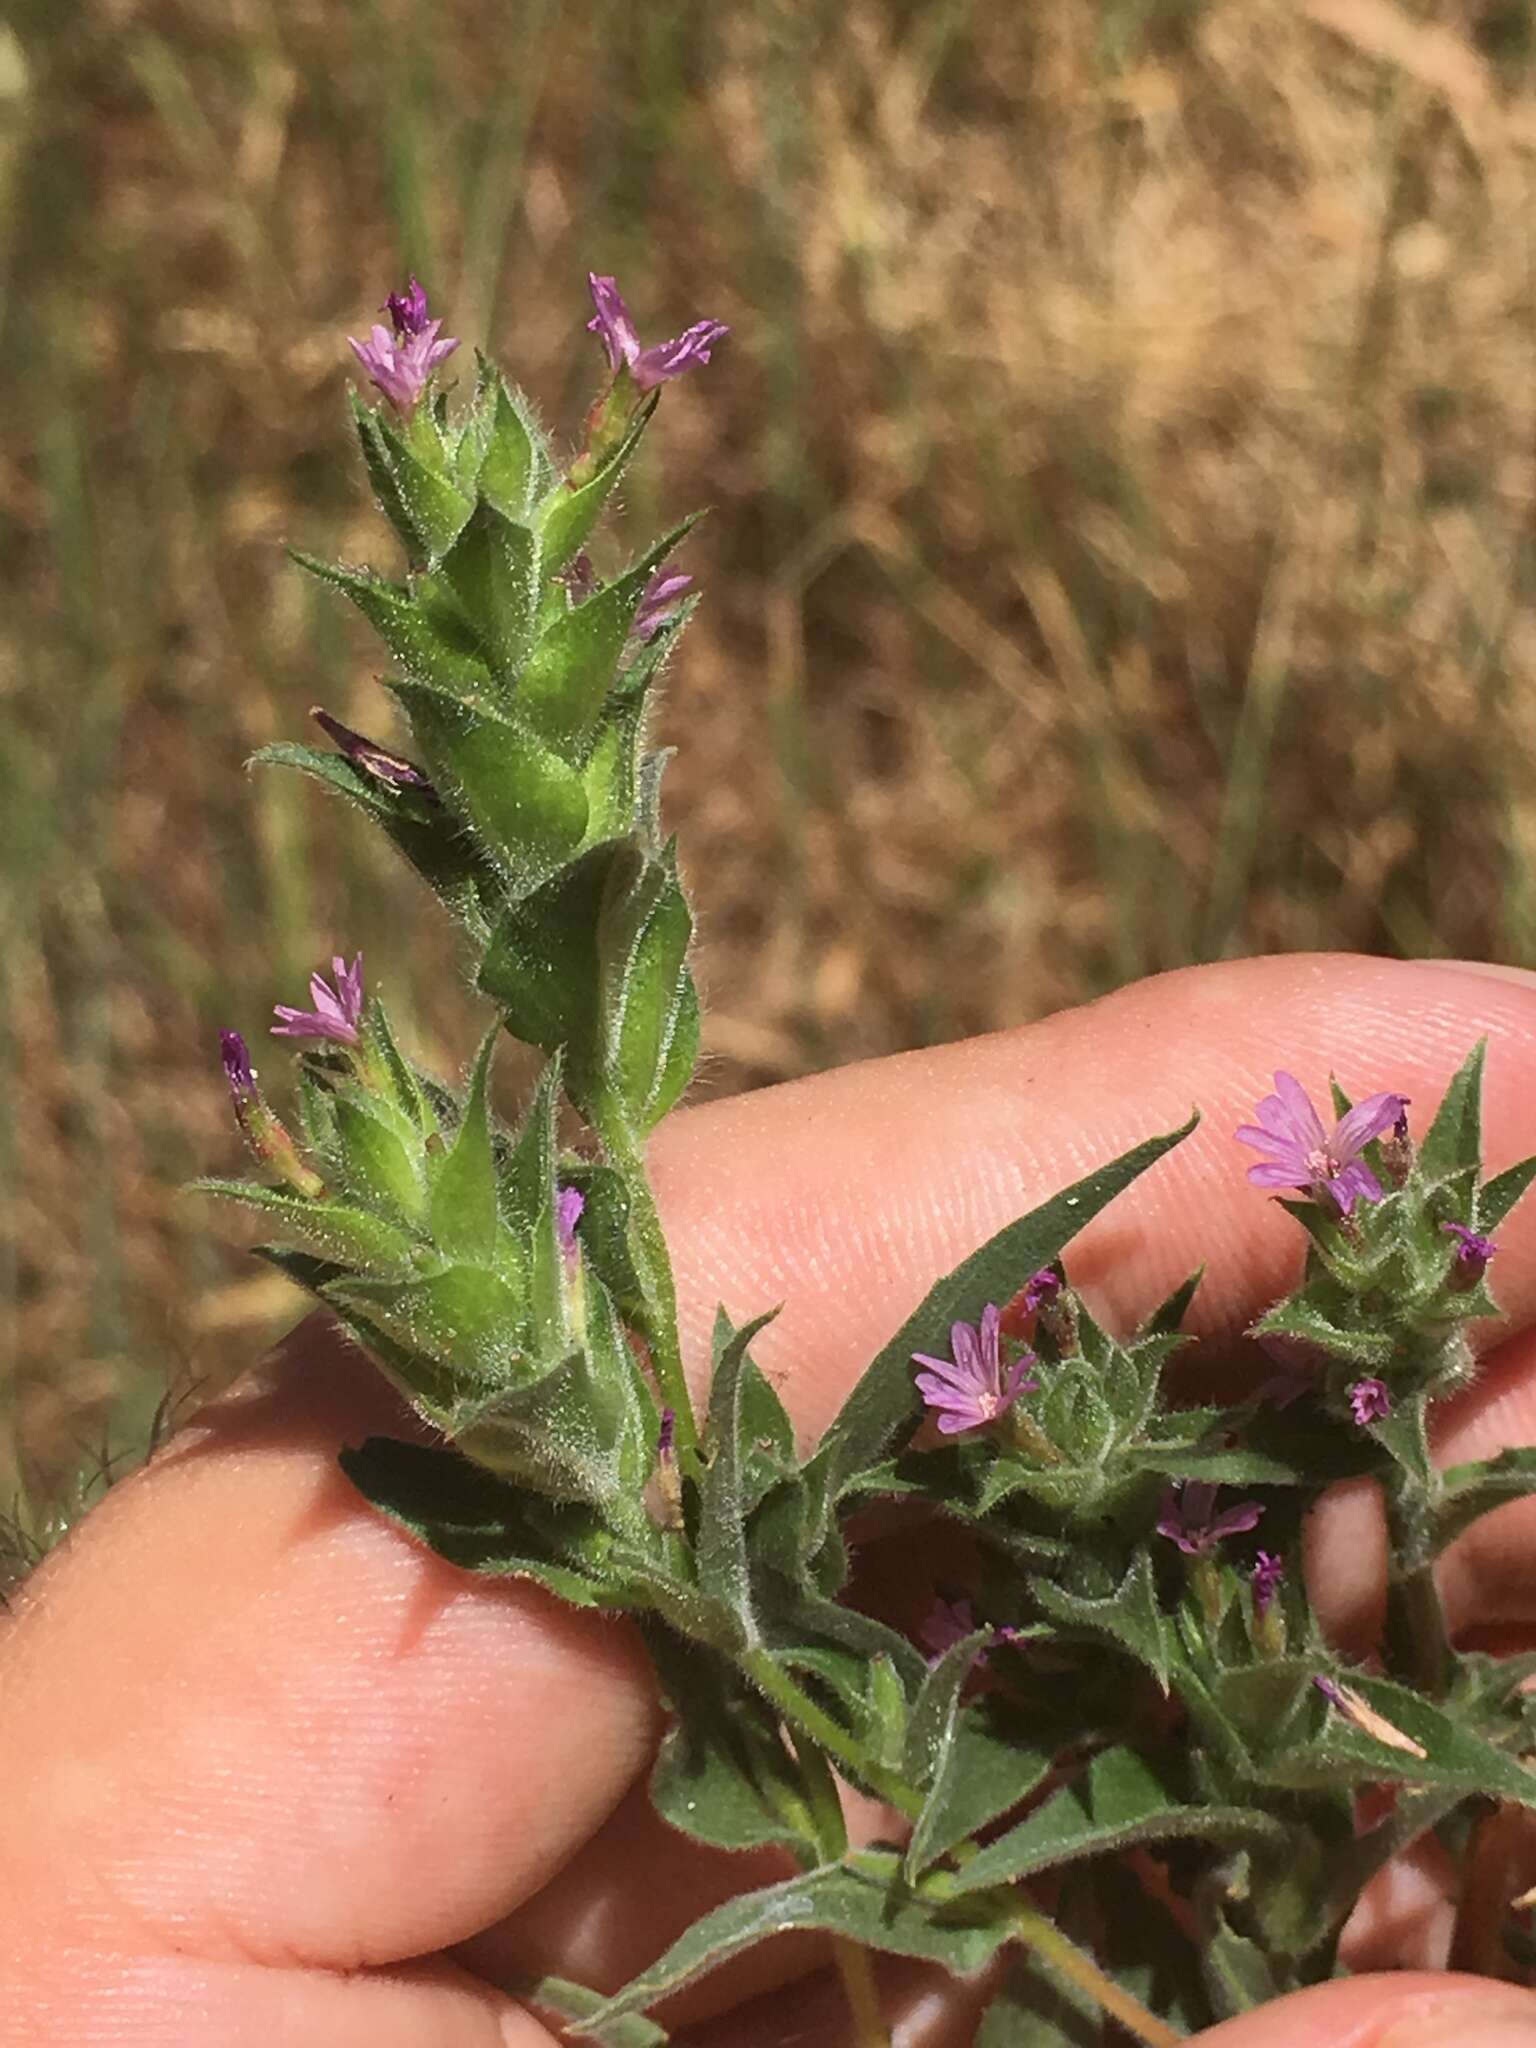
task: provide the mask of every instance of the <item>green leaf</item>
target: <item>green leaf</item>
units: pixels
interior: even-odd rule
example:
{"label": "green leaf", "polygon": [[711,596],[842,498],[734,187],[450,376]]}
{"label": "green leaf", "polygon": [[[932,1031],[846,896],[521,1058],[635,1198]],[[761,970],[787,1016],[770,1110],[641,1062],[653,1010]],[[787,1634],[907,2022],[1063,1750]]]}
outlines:
{"label": "green leaf", "polygon": [[1481,1148],[1480,1110],[1482,1078],[1488,1041],[1480,1040],[1452,1080],[1419,1150],[1418,1165],[1425,1178],[1432,1181],[1480,1166]]}
{"label": "green leaf", "polygon": [[1352,1724],[1317,1694],[1315,1712],[1321,1724],[1319,1734],[1269,1761],[1262,1774],[1264,1784],[1296,1790],[1373,1781],[1444,1787],[1536,1807],[1536,1773],[1407,1687],[1351,1671],[1330,1674],[1362,1696],[1370,1708],[1426,1753],[1419,1755],[1383,1741]]}
{"label": "green leaf", "polygon": [[488,657],[493,671],[504,680],[512,675],[528,651],[538,592],[537,538],[529,529],[509,519],[483,499],[441,562],[441,574],[458,599]]}
{"label": "green leaf", "polygon": [[402,1280],[348,1278],[328,1286],[326,1297],[344,1306],[354,1307],[402,1345],[439,1364],[452,1367],[490,1387],[507,1386],[525,1358],[526,1332],[522,1301],[501,1275],[477,1266],[451,1264],[428,1276]]}
{"label": "green leaf", "polygon": [[333,1097],[332,1114],[349,1193],[400,1218],[419,1218],[425,1202],[420,1170],[397,1131],[352,1095],[342,1094]]}
{"label": "green leaf", "polygon": [[1536,1493],[1536,1447],[1510,1447],[1489,1460],[1474,1461],[1448,1468],[1440,1475],[1440,1496],[1435,1507],[1430,1555],[1436,1555],[1476,1520],[1508,1502]]}
{"label": "green leaf", "polygon": [[[504,1386],[454,1417],[453,1440],[465,1455],[503,1476],[517,1480],[553,1499],[583,1502],[613,1515],[621,1525],[640,1511],[634,1501],[625,1515],[623,1453],[628,1389],[606,1377],[588,1351],[577,1348],[529,1383]],[[603,1363],[611,1368],[615,1361],[610,1349]]]}
{"label": "green leaf", "polygon": [[655,569],[678,546],[696,522],[691,519],[680,524],[621,577],[555,619],[541,635],[518,684],[518,705],[529,726],[569,758],[578,758],[612,688],[639,601]]}
{"label": "green leaf", "polygon": [[880,1951],[938,1962],[954,1972],[968,1974],[984,1967],[1009,1932],[1006,1909],[983,1918],[971,1917],[941,1899],[913,1892],[902,1885],[894,1855],[869,1851],[733,1899],[697,1921],[658,1959],[587,2020],[586,2031],[599,2042],[614,2040],[605,2030],[613,2020],[649,2006],[760,1942],[788,1929],[824,1929]]}
{"label": "green leaf", "polygon": [[[924,1804],[914,1826],[903,1863],[910,1882],[955,1847],[1011,1810],[1037,1789],[1053,1765],[1054,1751],[1028,1742],[1016,1710],[998,1694],[986,1694],[968,1706],[956,1709],[932,1742],[910,1739],[904,1776],[927,1788]],[[913,1717],[913,1736],[930,1705],[921,1696]]]}
{"label": "green leaf", "polygon": [[664,1630],[652,1628],[646,1634],[665,1692],[677,1715],[664,1737],[650,1779],[651,1802],[666,1821],[693,1837],[717,1847],[739,1850],[776,1842],[801,1850],[817,1833],[793,1759],[787,1752],[774,1711],[738,1681],[722,1661]]}
{"label": "green leaf", "polygon": [[416,553],[434,562],[448,550],[472,513],[473,503],[450,479],[422,461],[380,413],[373,414],[377,440],[385,450],[399,501],[406,513],[412,534],[416,537]]}
{"label": "green leaf", "polygon": [[344,592],[377,630],[408,677],[420,683],[447,692],[483,697],[490,689],[490,673],[466,626],[455,627],[447,617],[427,610],[412,593],[387,580],[322,561],[301,551],[290,550],[293,559],[310,573]]}
{"label": "green leaf", "polygon": [[1178,1334],[1204,1277],[1205,1267],[1203,1263],[1163,1301],[1141,1327],[1139,1334],[1143,1336],[1165,1336]]}
{"label": "green leaf", "polygon": [[717,1313],[708,1424],[711,1457],[701,1483],[697,1559],[700,1584],[738,1616],[746,1645],[755,1645],[761,1638],[754,1607],[745,1526],[744,1378],[748,1346],[776,1310],[735,1331],[722,1310]]}
{"label": "green leaf", "polygon": [[912,1353],[943,1349],[952,1321],[976,1318],[987,1303],[1010,1300],[1023,1276],[1049,1265],[1088,1221],[1193,1130],[1199,1118],[1194,1116],[1178,1130],[1142,1143],[1086,1177],[996,1235],[935,1286],[865,1372],[827,1432],[807,1471],[815,1481],[821,1506],[810,1532],[813,1547],[825,1530],[833,1505],[846,1485],[863,1470],[878,1463],[917,1422],[921,1407],[913,1376]]}
{"label": "green leaf", "polygon": [[387,685],[407,711],[435,783],[446,800],[457,798],[482,836],[485,850],[521,893],[538,886],[563,865],[582,840],[587,824],[587,799],[579,774],[511,720],[479,711],[436,690],[396,679]]}
{"label": "green leaf", "polygon": [[692,986],[685,959],[692,934],[692,920],[678,880],[672,847],[656,859],[631,846],[618,856],[610,872],[598,922],[598,983],[603,1022],[603,1086],[617,1099],[629,1128],[642,1133],[650,1129],[668,1105],[669,1067],[686,993]]}
{"label": "green leaf", "polygon": [[572,1099],[581,1105],[589,1101],[599,1073],[596,1048],[597,966],[594,938],[600,904],[621,847],[611,844],[596,847],[546,884],[509,905],[500,920],[480,966],[479,987],[501,1007],[506,1027],[515,1037],[549,1052],[565,1047]]}
{"label": "green leaf", "polygon": [[[595,2013],[603,2004],[603,1995],[569,1980],[553,1976],[517,1978],[507,1988],[523,2002],[546,2009],[564,2020],[581,2021]],[[605,2030],[604,2038],[610,2048],[665,2048],[671,2037],[657,2024],[639,2015],[611,2022]]]}
{"label": "green leaf", "polygon": [[1223,1916],[1217,1915],[1218,1925],[1207,1933],[1201,1947],[1202,1968],[1216,2018],[1233,2018],[1281,1995],[1289,1986],[1278,1978],[1272,1960],[1256,1942],[1234,1931]]}
{"label": "green leaf", "polygon": [[1251,1327],[1253,1336],[1284,1335],[1310,1343],[1334,1357],[1364,1369],[1389,1364],[1394,1350],[1394,1336],[1378,1328],[1342,1327],[1305,1291],[1280,1302]]}
{"label": "green leaf", "polygon": [[366,1211],[323,1200],[315,1202],[254,1183],[206,1178],[192,1182],[188,1190],[234,1201],[255,1210],[296,1243],[346,1265],[366,1269],[379,1276],[407,1273],[417,1253],[410,1239],[394,1225]]}
{"label": "green leaf", "polygon": [[961,1692],[978,1658],[984,1653],[995,1632],[988,1626],[981,1626],[949,1646],[925,1674],[911,1712],[902,1766],[903,1775],[914,1785],[924,1789],[932,1783],[939,1770],[959,1719]]}
{"label": "green leaf", "polygon": [[534,500],[549,488],[553,470],[543,444],[543,436],[524,399],[497,375],[493,417],[485,451],[477,476],[478,489],[508,518],[524,520]]}
{"label": "green leaf", "polygon": [[1010,1958],[1007,1980],[985,2008],[972,2048],[1103,2048],[1103,2012],[1094,1999],[1063,1973],[1052,1968],[1041,1956],[1021,1949]]}
{"label": "green leaf", "polygon": [[563,1065],[557,1052],[545,1063],[517,1138],[500,1163],[500,1202],[514,1238],[526,1255],[525,1283],[528,1317],[540,1351],[549,1356],[564,1350],[567,1332],[564,1263],[555,1222],[557,1183],[557,1124]]}
{"label": "green leaf", "polygon": [[1070,1591],[1042,1576],[1030,1580],[1030,1594],[1044,1611],[1063,1626],[1107,1639],[1128,1652],[1151,1671],[1164,1691],[1168,1690],[1171,1647],[1167,1622],[1160,1611],[1150,1560],[1145,1551],[1139,1551],[1116,1592],[1104,1598],[1092,1598]]}
{"label": "green leaf", "polygon": [[437,1247],[446,1257],[478,1263],[490,1261],[496,1245],[499,1212],[497,1182],[492,1152],[487,1106],[488,1075],[500,1029],[494,1026],[479,1048],[462,1117],[451,1146],[435,1169],[430,1196],[430,1232]]}
{"label": "green leaf", "polygon": [[563,569],[589,536],[624,471],[654,411],[659,394],[654,394],[642,405],[618,449],[597,474],[575,490],[561,482],[543,499],[536,516],[543,548],[543,573],[547,579]]}
{"label": "green leaf", "polygon": [[1095,1756],[1082,1778],[1063,1788],[961,1867],[952,1880],[957,1892],[968,1892],[1006,1883],[1086,1857],[1165,1840],[1184,1838],[1224,1843],[1263,1842],[1281,1851],[1288,1838],[1285,1826],[1259,1810],[1186,1800],[1169,1782],[1164,1772],[1135,1750],[1117,1745]]}
{"label": "green leaf", "polygon": [[354,421],[370,482],[379,505],[406,549],[424,558],[426,549],[398,487],[377,415],[361,401],[356,391],[352,390],[349,395]]}
{"label": "green leaf", "polygon": [[1536,1155],[1505,1170],[1487,1182],[1478,1193],[1476,1204],[1479,1228],[1486,1232],[1492,1231],[1516,1205],[1536,1179]]}
{"label": "green leaf", "polygon": [[551,1505],[500,1479],[452,1450],[369,1436],[358,1448],[344,1448],[338,1456],[342,1469],[365,1498],[447,1560],[473,1572],[532,1579],[571,1604],[590,1608],[626,1605],[626,1589],[605,1566],[611,1539],[595,1516],[583,1508]]}

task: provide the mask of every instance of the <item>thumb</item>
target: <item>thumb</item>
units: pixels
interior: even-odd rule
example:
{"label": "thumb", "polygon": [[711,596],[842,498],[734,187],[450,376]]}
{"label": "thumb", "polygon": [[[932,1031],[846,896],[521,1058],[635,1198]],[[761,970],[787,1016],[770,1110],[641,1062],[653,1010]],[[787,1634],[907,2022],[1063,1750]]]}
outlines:
{"label": "thumb", "polygon": [[1474,1976],[1408,1972],[1367,1976],[1326,1984],[1289,1996],[1199,2035],[1199,2048],[1536,2048],[1536,1993]]}

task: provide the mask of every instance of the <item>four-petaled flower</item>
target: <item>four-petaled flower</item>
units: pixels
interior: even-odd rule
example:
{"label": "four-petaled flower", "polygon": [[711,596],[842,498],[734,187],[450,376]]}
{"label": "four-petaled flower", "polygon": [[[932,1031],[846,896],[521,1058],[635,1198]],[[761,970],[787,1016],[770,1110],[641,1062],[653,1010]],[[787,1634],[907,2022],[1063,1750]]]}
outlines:
{"label": "four-petaled flower", "polygon": [[1350,1214],[1357,1200],[1380,1201],[1384,1193],[1376,1176],[1360,1156],[1366,1144],[1401,1124],[1408,1099],[1392,1091],[1374,1094],[1353,1107],[1326,1133],[1309,1097],[1292,1074],[1276,1072],[1275,1092],[1257,1105],[1258,1124],[1238,1128],[1237,1140],[1268,1156],[1247,1170],[1249,1182],[1263,1187],[1300,1189],[1320,1200],[1329,1195],[1343,1214]]}
{"label": "four-petaled flower", "polygon": [[913,1353],[914,1362],[929,1369],[916,1375],[916,1383],[928,1408],[936,1413],[938,1429],[946,1435],[984,1426],[1004,1413],[1022,1393],[1038,1385],[1029,1372],[1034,1357],[1027,1351],[1005,1369],[1001,1356],[999,1308],[990,1303],[983,1309],[978,1327],[958,1321],[951,1325],[952,1360]]}
{"label": "four-petaled flower", "polygon": [[579,1189],[573,1186],[559,1188],[555,1204],[555,1222],[557,1238],[562,1252],[568,1259],[574,1259],[577,1251],[576,1229],[585,1207],[585,1197]]}
{"label": "four-petaled flower", "polygon": [[314,1009],[307,1011],[284,1005],[275,1005],[275,1015],[282,1021],[270,1027],[273,1035],[318,1039],[354,1047],[360,1040],[359,1026],[364,1005],[362,958],[360,951],[349,968],[342,956],[334,956],[331,964],[336,988],[327,984],[318,971],[310,977],[310,993]]}
{"label": "four-petaled flower", "polygon": [[1452,1221],[1442,1224],[1443,1231],[1454,1236],[1457,1241],[1454,1257],[1454,1266],[1457,1277],[1466,1287],[1474,1286],[1499,1248],[1493,1240],[1458,1222]]}
{"label": "four-petaled flower", "polygon": [[1269,1553],[1261,1549],[1256,1554],[1256,1560],[1251,1572],[1251,1584],[1254,1610],[1257,1617],[1262,1618],[1272,1603],[1284,1576],[1284,1563],[1281,1555]]}
{"label": "four-petaled flower", "polygon": [[631,638],[643,643],[648,642],[665,626],[671,623],[684,596],[695,580],[690,574],[675,572],[670,574],[664,566],[650,578],[640,598],[629,629]]}
{"label": "four-petaled flower", "polygon": [[412,413],[436,368],[460,346],[456,337],[439,337],[442,321],[430,317],[425,294],[414,277],[407,294],[391,294],[386,302],[394,332],[375,322],[366,343],[349,336],[349,343],[371,381],[402,416]]}
{"label": "four-petaled flower", "polygon": [[376,780],[398,786],[416,788],[429,795],[435,795],[430,780],[421,769],[407,759],[393,754],[362,734],[347,726],[320,706],[311,707],[310,715],[355,766]]}
{"label": "four-petaled flower", "polygon": [[589,284],[596,311],[587,328],[600,336],[614,373],[627,369],[634,386],[642,394],[698,365],[709,362],[713,346],[730,331],[725,324],[710,319],[697,322],[669,341],[642,348],[630,313],[613,277],[589,273]]}
{"label": "four-petaled flower", "polygon": [[1188,1480],[1171,1487],[1164,1493],[1156,1531],[1189,1556],[1207,1557],[1224,1538],[1252,1530],[1264,1514],[1263,1506],[1255,1501],[1245,1501],[1219,1514],[1213,1513],[1220,1486],[1212,1482]]}
{"label": "four-petaled flower", "polygon": [[1366,1377],[1354,1383],[1349,1390],[1349,1399],[1352,1415],[1357,1426],[1363,1428],[1374,1422],[1386,1419],[1391,1414],[1392,1404],[1389,1390],[1382,1380],[1372,1377]]}

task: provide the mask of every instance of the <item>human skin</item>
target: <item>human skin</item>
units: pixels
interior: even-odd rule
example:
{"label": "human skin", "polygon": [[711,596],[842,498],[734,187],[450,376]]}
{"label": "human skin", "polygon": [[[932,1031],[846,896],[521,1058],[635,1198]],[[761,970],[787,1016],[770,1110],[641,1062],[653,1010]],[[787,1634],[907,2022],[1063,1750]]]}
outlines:
{"label": "human skin", "polygon": [[[93,1512],[21,1591],[0,1649],[0,2048],[549,2048],[554,2037],[502,1987],[529,1967],[614,1986],[705,1907],[772,1866],[699,1850],[649,1815],[639,1783],[659,1727],[645,1659],[625,1624],[571,1613],[534,1588],[474,1579],[434,1557],[365,1507],[334,1465],[337,1446],[410,1423],[361,1357],[315,1321]],[[1201,1129],[1082,1234],[1068,1265],[1099,1317],[1126,1328],[1204,1259],[1198,1333],[1230,1337],[1291,1282],[1300,1260],[1296,1226],[1243,1179],[1247,1159],[1230,1136],[1284,1065],[1316,1092],[1332,1069],[1353,1094],[1396,1088],[1425,1114],[1475,1039],[1489,1038],[1485,1131],[1492,1170],[1536,1149],[1536,982],[1488,968],[1294,956],[1181,971],[1014,1032],[858,1067],[680,1114],[656,1136],[652,1166],[676,1256],[689,1358],[702,1373],[712,1308],[786,1307],[754,1349],[811,1440],[861,1368],[934,1280],[993,1231],[1088,1168],[1202,1107]],[[1323,1986],[1208,2032],[1204,2048],[1409,2048],[1536,2043],[1536,1993],[1475,1978],[1400,1967]],[[1504,1225],[1493,1280],[1507,1313],[1476,1382],[1440,1416],[1438,1455],[1453,1461],[1536,1440],[1536,1200]],[[803,1946],[753,1957],[699,1986],[677,2037],[694,2048],[841,2048],[849,2034],[818,1954]],[[1536,1502],[1488,1516],[1449,1555],[1443,1582],[1455,1629],[1509,1647],[1536,1641]],[[1383,1542],[1372,1502],[1360,1493],[1317,1518],[1307,1576],[1336,1636],[1358,1647],[1379,1608]],[[972,2039],[982,1993],[905,1964],[885,1977],[901,2048],[943,2048]],[[1442,1919],[1432,1860],[1384,1898],[1356,1944],[1361,1969],[1419,1962]]]}

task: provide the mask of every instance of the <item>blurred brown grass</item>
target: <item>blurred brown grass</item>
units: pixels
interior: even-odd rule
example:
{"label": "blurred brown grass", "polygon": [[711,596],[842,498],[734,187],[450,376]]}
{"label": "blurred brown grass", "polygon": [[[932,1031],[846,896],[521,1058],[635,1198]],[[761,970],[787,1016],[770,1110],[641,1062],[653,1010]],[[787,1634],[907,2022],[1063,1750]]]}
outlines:
{"label": "blurred brown grass", "polygon": [[662,724],[681,752],[668,788],[698,900],[715,1090],[1023,1019],[1161,967],[1253,949],[1334,946],[1530,959],[1536,951],[1532,565],[1536,407],[1536,8],[1531,0],[1064,0],[1040,9],[847,0],[425,6],[417,0],[15,0],[0,42],[0,312],[8,405],[0,451],[0,862],[0,1346],[15,1438],[50,1479],[99,1427],[132,1428],[173,1378],[238,1367],[292,1312],[282,1282],[254,1271],[177,1184],[237,1157],[211,1047],[224,1021],[251,1032],[333,945],[360,945],[421,1051],[452,1065],[477,1028],[447,934],[357,824],[285,778],[238,772],[255,744],[301,731],[311,702],[384,732],[375,649],[284,561],[284,541],[354,558],[385,554],[346,441],[344,336],[408,270],[571,431],[595,381],[583,273],[616,270],[652,334],[711,313],[735,330],[710,370],[671,389],[627,511],[632,531],[701,501],[715,508],[687,555],[709,598],[674,664]]}

